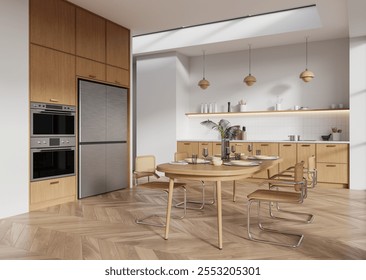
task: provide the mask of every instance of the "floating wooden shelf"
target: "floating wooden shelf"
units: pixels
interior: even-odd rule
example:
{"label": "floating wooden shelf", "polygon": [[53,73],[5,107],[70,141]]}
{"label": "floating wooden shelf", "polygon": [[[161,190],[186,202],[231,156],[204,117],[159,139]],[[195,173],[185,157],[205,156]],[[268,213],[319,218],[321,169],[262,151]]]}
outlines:
{"label": "floating wooden shelf", "polygon": [[228,112],[206,113],[186,113],[186,116],[191,117],[215,117],[215,116],[219,117],[223,116],[230,117],[249,115],[262,114],[291,114],[312,113],[334,113],[345,112],[349,112],[349,108],[344,108],[342,109],[319,109],[297,110],[290,110],[268,111],[256,111],[234,112]]}

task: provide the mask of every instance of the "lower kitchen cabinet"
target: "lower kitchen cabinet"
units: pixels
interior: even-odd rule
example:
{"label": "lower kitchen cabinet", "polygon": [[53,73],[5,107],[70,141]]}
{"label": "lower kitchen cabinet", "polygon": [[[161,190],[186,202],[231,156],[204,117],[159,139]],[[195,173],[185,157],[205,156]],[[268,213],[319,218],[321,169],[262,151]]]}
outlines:
{"label": "lower kitchen cabinet", "polygon": [[179,141],[178,143],[177,141],[177,152],[186,152],[189,157],[191,157],[192,154],[199,154],[199,143],[197,142],[183,142]]}
{"label": "lower kitchen cabinet", "polygon": [[323,183],[342,184],[347,185],[348,183],[348,166],[347,164],[327,163],[317,163],[318,177],[318,182]]}
{"label": "lower kitchen cabinet", "polygon": [[303,144],[297,144],[297,162],[299,162],[304,161],[304,165],[307,169],[308,165],[308,161],[309,157],[314,156],[316,155],[315,150],[316,152],[316,144],[305,143]]}
{"label": "lower kitchen cabinet", "polygon": [[281,172],[292,166],[293,166],[298,162],[297,157],[297,144],[295,143],[280,143],[279,146],[279,156],[284,159],[283,160],[280,164],[279,162],[279,172]]}
{"label": "lower kitchen cabinet", "polygon": [[[255,154],[262,155],[273,155],[278,156],[279,154],[279,150],[278,143],[268,143],[254,142],[253,145],[253,155],[257,155]],[[262,171],[253,175],[254,178],[268,178],[268,172],[266,171]],[[275,166],[269,170],[269,174],[272,175],[278,173],[278,166],[279,165]]]}
{"label": "lower kitchen cabinet", "polygon": [[30,211],[36,210],[41,208],[48,207],[63,203],[74,201],[76,200],[76,176],[65,177],[52,179],[33,182],[30,183]]}
{"label": "lower kitchen cabinet", "polygon": [[211,142],[199,142],[199,152],[198,157],[203,157],[203,149],[206,148],[208,149],[208,156],[212,156],[213,154],[213,143]]}

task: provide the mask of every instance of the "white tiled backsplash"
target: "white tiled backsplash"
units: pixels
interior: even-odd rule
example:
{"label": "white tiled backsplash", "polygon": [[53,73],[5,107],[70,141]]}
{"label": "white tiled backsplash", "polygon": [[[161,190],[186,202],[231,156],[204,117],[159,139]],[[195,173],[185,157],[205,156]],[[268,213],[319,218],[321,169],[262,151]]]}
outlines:
{"label": "white tiled backsplash", "polygon": [[[317,112],[294,114],[271,114],[253,115],[249,114],[244,116],[232,117],[221,117],[230,121],[231,125],[238,125],[246,127],[247,135],[247,140],[289,140],[288,135],[300,135],[302,140],[322,140],[320,135],[330,135],[332,126],[342,130],[340,141],[349,141],[349,114],[346,110],[345,112]],[[199,117],[189,118],[189,135],[186,136],[186,139],[218,140],[219,136],[217,131],[211,131],[200,124],[200,122],[208,118]],[[215,118],[208,117],[211,121],[217,122],[222,118],[214,117]]]}

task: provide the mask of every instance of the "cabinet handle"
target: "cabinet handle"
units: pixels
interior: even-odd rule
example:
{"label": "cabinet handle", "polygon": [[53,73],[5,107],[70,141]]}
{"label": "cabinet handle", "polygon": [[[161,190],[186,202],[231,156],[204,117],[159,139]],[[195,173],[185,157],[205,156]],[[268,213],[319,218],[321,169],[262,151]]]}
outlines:
{"label": "cabinet handle", "polygon": [[116,84],[120,84],[120,82],[116,80],[115,82]]}
{"label": "cabinet handle", "polygon": [[326,145],[326,147],[336,147],[336,145]]}
{"label": "cabinet handle", "polygon": [[56,99],[51,98],[50,101],[53,102],[60,102],[58,101],[60,100]]}
{"label": "cabinet handle", "polygon": [[267,144],[262,144],[259,146],[270,146]]}
{"label": "cabinet handle", "polygon": [[336,165],[326,165],[326,167],[336,167]]}
{"label": "cabinet handle", "polygon": [[94,75],[89,75],[89,77],[95,79],[97,77]]}
{"label": "cabinet handle", "polygon": [[190,145],[190,143],[184,143],[184,145]]}
{"label": "cabinet handle", "polygon": [[49,183],[51,184],[49,185],[58,184],[59,184],[59,181],[54,181]]}
{"label": "cabinet handle", "polygon": [[207,143],[201,143],[202,146],[207,146],[209,144]]}
{"label": "cabinet handle", "polygon": [[216,142],[216,146],[221,146],[221,144],[217,143]]}
{"label": "cabinet handle", "polygon": [[235,146],[243,146],[243,144],[235,144]]}
{"label": "cabinet handle", "polygon": [[289,144],[284,144],[283,146],[287,147],[291,147],[293,145]]}
{"label": "cabinet handle", "polygon": [[310,147],[310,144],[303,144],[300,146],[305,147]]}

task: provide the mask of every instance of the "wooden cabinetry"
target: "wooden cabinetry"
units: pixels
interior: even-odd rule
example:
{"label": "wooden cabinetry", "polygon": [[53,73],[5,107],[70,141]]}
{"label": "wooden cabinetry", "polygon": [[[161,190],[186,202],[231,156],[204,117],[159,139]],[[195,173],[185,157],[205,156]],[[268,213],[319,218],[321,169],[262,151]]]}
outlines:
{"label": "wooden cabinetry", "polygon": [[76,75],[90,79],[94,79],[102,81],[105,81],[106,77],[106,69],[105,64],[97,62],[91,60],[78,57],[76,57]]}
{"label": "wooden cabinetry", "polygon": [[61,52],[31,44],[30,49],[30,97],[31,101],[72,105],[76,105],[75,80],[75,56]]}
{"label": "wooden cabinetry", "polygon": [[203,157],[202,153],[203,149],[203,148],[207,148],[208,150],[208,156],[212,156],[213,154],[213,143],[211,142],[199,142],[199,146],[198,148],[199,152],[198,157]]}
{"label": "wooden cabinetry", "polygon": [[[266,155],[274,155],[278,156],[279,152],[278,143],[268,143],[254,142],[253,145],[253,155],[259,154]],[[262,171],[256,174],[252,177],[259,178],[268,178],[268,174],[267,171]],[[276,165],[269,171],[270,175],[277,173],[278,173],[278,165]]]}
{"label": "wooden cabinetry", "polygon": [[213,155],[214,156],[221,156],[221,142],[213,142],[212,146],[213,152],[212,151]]}
{"label": "wooden cabinetry", "polygon": [[36,44],[63,51],[68,53],[75,54],[75,6],[65,1],[55,0],[32,0],[29,2],[30,8],[30,42]]}
{"label": "wooden cabinetry", "polygon": [[55,179],[39,181],[35,182],[31,182],[30,187],[30,210],[36,210],[42,208],[51,206],[76,200],[76,176],[71,176],[69,177],[64,177]]}
{"label": "wooden cabinetry", "polygon": [[309,157],[314,156],[315,156],[315,144],[305,143],[303,144],[297,144],[297,162],[298,162],[304,161],[304,165],[307,169],[308,165],[308,161]]}
{"label": "wooden cabinetry", "polygon": [[317,144],[316,149],[316,157],[318,173],[318,182],[321,182],[348,185],[348,144]]}
{"label": "wooden cabinetry", "polygon": [[107,64],[128,70],[130,65],[129,55],[130,51],[129,49],[130,41],[130,35],[129,30],[107,20],[106,27],[106,62]]}
{"label": "wooden cabinetry", "polygon": [[129,87],[129,71],[119,68],[107,65],[106,68],[106,80],[107,82],[116,84],[121,86],[128,87]]}
{"label": "wooden cabinetry", "polygon": [[[243,153],[248,154],[247,147],[247,143],[239,142],[230,142],[230,146],[234,146],[235,148],[235,153]],[[231,156],[235,155],[232,152]]]}
{"label": "wooden cabinetry", "polygon": [[193,154],[199,154],[199,143],[197,142],[177,142],[177,152],[185,152],[187,153],[189,157]]}
{"label": "wooden cabinetry", "polygon": [[106,40],[106,20],[81,8],[76,8],[76,55],[79,56],[97,61],[105,63],[106,61]]}
{"label": "wooden cabinetry", "polygon": [[297,162],[297,144],[295,143],[280,143],[279,146],[279,155],[283,160],[279,165],[279,172],[283,171],[290,167],[295,165]]}

